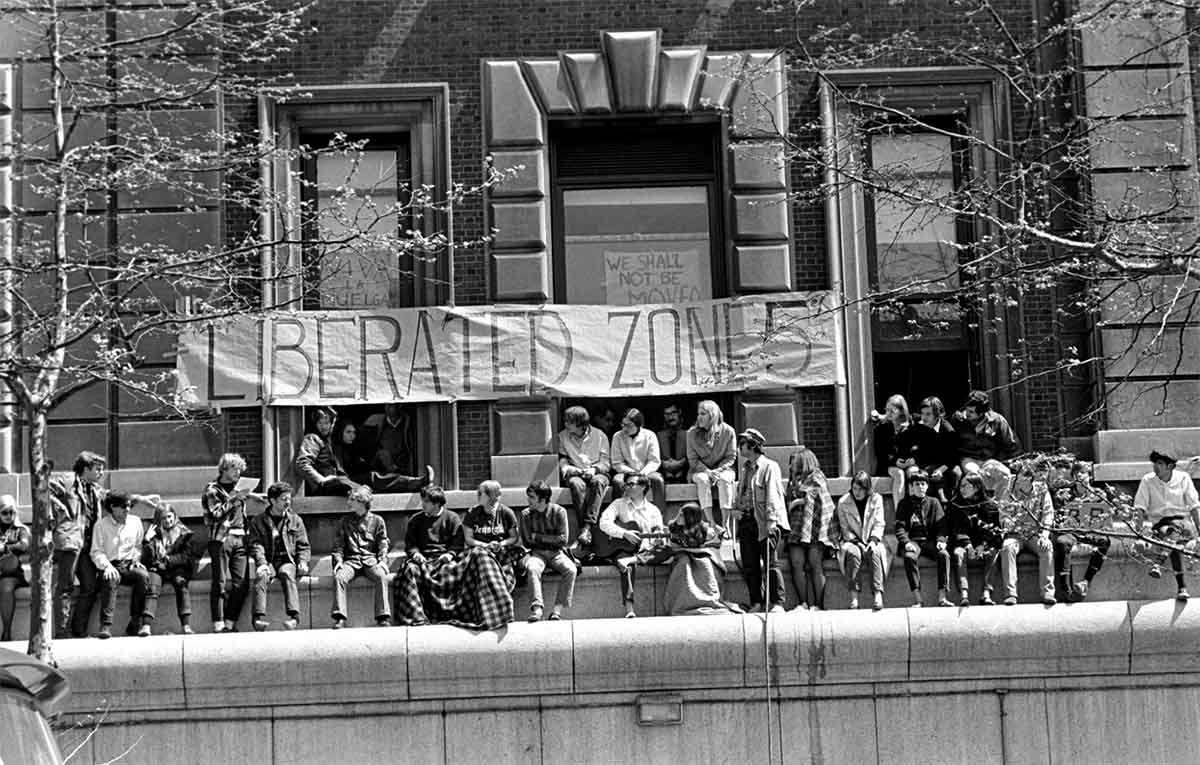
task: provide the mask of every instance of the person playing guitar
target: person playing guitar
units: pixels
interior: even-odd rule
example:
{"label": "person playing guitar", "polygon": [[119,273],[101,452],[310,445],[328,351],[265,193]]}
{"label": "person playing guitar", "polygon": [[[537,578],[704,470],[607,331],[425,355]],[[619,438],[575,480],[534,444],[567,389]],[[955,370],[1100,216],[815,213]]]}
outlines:
{"label": "person playing guitar", "polygon": [[598,525],[602,535],[608,537],[605,545],[596,544],[603,549],[621,574],[621,596],[626,608],[626,618],[635,618],[634,587],[635,567],[661,561],[670,554],[665,543],[668,536],[660,509],[645,498],[650,483],[645,475],[630,475],[625,485],[624,495],[610,504],[601,515]]}

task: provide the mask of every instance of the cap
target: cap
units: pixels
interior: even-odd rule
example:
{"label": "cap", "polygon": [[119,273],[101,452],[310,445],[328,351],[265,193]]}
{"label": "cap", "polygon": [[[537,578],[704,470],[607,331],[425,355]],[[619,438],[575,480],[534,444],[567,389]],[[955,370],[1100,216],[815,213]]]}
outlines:
{"label": "cap", "polygon": [[1173,464],[1177,463],[1176,457],[1154,450],[1149,454],[1149,461],[1152,463],[1160,462],[1169,464]]}
{"label": "cap", "polygon": [[761,432],[754,428],[747,428],[738,434],[738,441],[747,440],[754,446],[759,447],[763,446],[765,442],[765,438]]}

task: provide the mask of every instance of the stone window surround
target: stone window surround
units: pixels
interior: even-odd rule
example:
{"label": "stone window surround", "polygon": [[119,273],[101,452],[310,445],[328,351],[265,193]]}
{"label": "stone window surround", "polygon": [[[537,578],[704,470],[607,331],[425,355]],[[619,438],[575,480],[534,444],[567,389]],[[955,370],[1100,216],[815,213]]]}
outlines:
{"label": "stone window surround", "polygon": [[[832,167],[826,172],[826,181],[836,192],[826,196],[826,217],[828,253],[835,292],[841,292],[846,305],[857,304],[869,291],[866,195],[860,184],[843,176],[859,177],[855,168],[862,162],[857,141],[848,136],[850,118],[861,108],[840,97],[837,93],[861,90],[876,96],[886,91],[888,104],[902,111],[913,110],[919,114],[945,114],[965,111],[969,122],[987,145],[1000,145],[1012,135],[1006,87],[990,70],[971,67],[923,67],[917,68],[830,71],[824,74],[819,94],[827,151],[832,154]],[[848,446],[842,456],[842,471],[869,467],[871,459],[869,414],[874,405],[872,347],[870,317],[866,312],[846,311],[844,317],[846,359],[848,383],[843,390],[839,385],[839,427],[850,427],[838,440]],[[1008,348],[1016,347],[1020,324],[1016,319],[1019,308],[1005,311],[1005,332],[990,336],[984,332],[982,353],[983,387],[994,388],[1009,379]],[[1007,415],[1025,444],[1031,442],[1024,387],[999,388],[994,395],[996,408]],[[995,179],[998,172],[996,155],[977,147],[972,152],[971,165],[974,171]],[[988,301],[988,314],[981,318],[981,325],[988,326],[994,318]],[[960,402],[945,402],[950,409]]]}
{"label": "stone window surround", "polygon": [[[281,97],[260,96],[259,123],[265,151],[275,146],[284,150],[296,145],[301,131],[313,130],[409,133],[412,156],[412,184],[432,186],[434,200],[446,197],[451,181],[449,86],[445,83],[386,83],[364,85],[300,86]],[[420,408],[417,422],[429,460],[438,468],[439,479],[447,489],[457,489],[458,475],[456,406],[452,403]],[[284,479],[290,475],[292,463],[305,427],[302,407],[263,407],[264,474]],[[445,231],[450,244],[434,264],[414,263],[415,305],[453,305],[454,261],[452,213],[423,213],[425,226]],[[299,169],[279,157],[263,163],[264,180],[285,202],[287,210],[276,210],[261,223],[269,238],[280,229],[298,231],[301,225],[296,215],[282,216],[299,208]],[[287,246],[263,255],[263,273],[275,273],[275,263],[285,263],[297,274],[302,255],[300,246]],[[275,284],[275,302],[299,296],[298,284],[291,280]]]}

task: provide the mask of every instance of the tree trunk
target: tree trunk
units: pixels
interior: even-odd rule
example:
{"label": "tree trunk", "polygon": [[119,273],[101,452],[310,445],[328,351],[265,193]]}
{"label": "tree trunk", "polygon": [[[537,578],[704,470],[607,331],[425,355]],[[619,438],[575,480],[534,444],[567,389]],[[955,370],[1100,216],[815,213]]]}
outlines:
{"label": "tree trunk", "polygon": [[52,647],[54,602],[53,589],[52,533],[54,524],[49,485],[51,469],[46,460],[46,411],[41,407],[31,409],[29,454],[31,469],[32,526],[32,543],[30,553],[32,581],[31,586],[30,619],[28,654],[52,666],[57,666]]}

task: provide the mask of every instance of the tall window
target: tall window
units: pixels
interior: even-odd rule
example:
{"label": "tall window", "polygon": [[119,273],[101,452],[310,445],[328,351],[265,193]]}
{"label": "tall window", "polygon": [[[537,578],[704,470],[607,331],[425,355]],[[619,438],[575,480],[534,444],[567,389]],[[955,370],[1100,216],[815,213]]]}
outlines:
{"label": "tall window", "polygon": [[624,125],[617,123],[601,127],[552,124],[551,133],[554,171],[555,291],[558,302],[621,305],[682,302],[708,299],[726,294],[719,166],[718,122],[684,124]]}
{"label": "tall window", "polygon": [[347,134],[343,145],[331,134],[303,134],[300,139],[312,149],[321,151],[304,163],[304,198],[308,219],[304,230],[312,243],[305,250],[305,272],[304,307],[308,309],[364,309],[405,307],[413,305],[411,257],[398,247],[399,239],[413,213],[409,204],[411,196],[411,161],[408,134]]}
{"label": "tall window", "polygon": [[961,286],[960,253],[973,236],[969,220],[955,213],[956,194],[969,172],[967,154],[952,135],[962,133],[962,125],[954,115],[926,120],[931,129],[897,129],[887,124],[876,125],[867,132],[865,152],[869,167],[868,241],[870,248],[869,278],[874,295],[871,327],[876,402],[881,403],[892,393],[903,392],[914,397],[937,395],[953,407],[980,377],[975,334],[956,294]]}

